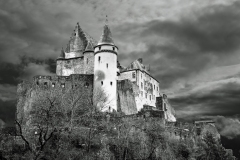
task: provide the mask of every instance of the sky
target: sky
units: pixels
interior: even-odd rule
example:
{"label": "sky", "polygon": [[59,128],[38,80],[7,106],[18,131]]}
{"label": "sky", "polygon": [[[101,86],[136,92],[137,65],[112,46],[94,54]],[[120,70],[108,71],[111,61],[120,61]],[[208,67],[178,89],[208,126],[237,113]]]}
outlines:
{"label": "sky", "polygon": [[[150,66],[152,75],[160,82],[161,92],[167,94],[170,101],[176,112],[179,119],[190,120],[200,118],[213,118],[218,122],[221,133],[230,139],[240,135],[240,27],[240,1],[236,0],[150,0],[67,0],[0,0],[0,118],[7,124],[13,121],[14,114],[17,96],[16,92],[18,83],[25,79],[30,79],[35,75],[53,75],[55,71],[55,60],[60,54],[61,48],[65,47],[75,26],[78,21],[82,29],[98,41],[101,35],[106,15],[108,15],[108,24],[111,30],[115,44],[119,47],[118,59],[123,67],[138,58],[143,58],[143,63]],[[236,130],[231,132],[229,125]]]}

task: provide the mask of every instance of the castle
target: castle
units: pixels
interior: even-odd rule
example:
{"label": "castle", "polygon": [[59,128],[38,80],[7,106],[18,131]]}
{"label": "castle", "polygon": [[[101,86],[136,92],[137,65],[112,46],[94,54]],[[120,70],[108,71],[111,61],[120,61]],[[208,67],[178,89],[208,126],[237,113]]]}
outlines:
{"label": "castle", "polygon": [[[115,45],[109,26],[105,23],[102,34],[99,41],[97,43],[94,39],[81,29],[81,28],[78,22],[72,34],[65,50],[62,48],[60,55],[56,60],[56,76],[42,76],[44,75],[35,76],[31,84],[24,82],[18,85],[18,92],[20,95],[23,91],[25,96],[20,96],[18,106],[29,108],[30,103],[28,104],[24,103],[31,96],[34,86],[47,86],[49,89],[54,88],[59,88],[59,90],[63,90],[65,88],[72,88],[75,86],[81,86],[87,88],[92,93],[94,89],[99,88],[104,91],[108,98],[106,105],[103,110],[110,112],[117,111],[122,112],[127,115],[136,114],[144,109],[146,110],[161,111],[165,119],[170,122],[175,122],[176,120],[173,109],[168,101],[167,96],[161,92],[158,80],[153,77],[150,73],[150,68],[144,65],[142,58],[140,58],[134,61],[127,67],[123,67],[118,60],[119,48]],[[20,105],[21,102],[25,104]]]}

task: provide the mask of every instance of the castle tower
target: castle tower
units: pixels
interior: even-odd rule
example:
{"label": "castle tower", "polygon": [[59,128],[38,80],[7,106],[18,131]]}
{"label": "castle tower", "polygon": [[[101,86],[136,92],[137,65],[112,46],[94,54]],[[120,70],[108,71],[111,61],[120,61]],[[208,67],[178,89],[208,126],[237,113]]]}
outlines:
{"label": "castle tower", "polygon": [[107,102],[103,104],[104,106],[103,111],[111,111],[116,110],[117,112],[117,55],[118,49],[114,42],[112,38],[111,32],[107,24],[105,24],[102,35],[98,43],[94,48],[95,55],[94,58],[94,85],[96,89],[99,88],[106,94],[107,98]]}
{"label": "castle tower", "polygon": [[88,42],[87,46],[84,52],[83,51],[84,57],[84,74],[94,74],[94,48],[92,43]]}

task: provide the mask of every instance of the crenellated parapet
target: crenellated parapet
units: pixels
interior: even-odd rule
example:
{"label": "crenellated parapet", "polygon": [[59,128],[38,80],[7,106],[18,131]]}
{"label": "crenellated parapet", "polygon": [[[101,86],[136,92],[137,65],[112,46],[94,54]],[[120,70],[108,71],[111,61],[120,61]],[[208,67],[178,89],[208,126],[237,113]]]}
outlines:
{"label": "crenellated parapet", "polygon": [[80,85],[83,87],[89,87],[93,88],[93,76],[92,74],[86,75],[88,74],[73,74],[69,76],[44,76],[38,75],[40,76],[35,76],[33,79],[33,86],[43,87],[48,88],[72,88],[76,87]]}

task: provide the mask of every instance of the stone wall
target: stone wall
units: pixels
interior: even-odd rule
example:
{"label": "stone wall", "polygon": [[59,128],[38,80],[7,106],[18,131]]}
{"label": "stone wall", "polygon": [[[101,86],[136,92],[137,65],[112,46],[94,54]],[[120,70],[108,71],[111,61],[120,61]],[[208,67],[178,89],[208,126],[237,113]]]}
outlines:
{"label": "stone wall", "polygon": [[84,74],[84,61],[83,57],[76,57],[78,58],[64,59],[58,59],[57,62],[56,74],[59,76],[68,76],[72,74]]}
{"label": "stone wall", "polygon": [[94,52],[92,51],[88,51],[84,52],[84,74],[94,74]]}
{"label": "stone wall", "polygon": [[[35,102],[37,96],[41,94],[41,92],[44,93],[48,93],[45,91],[55,91],[51,93],[56,93],[58,94],[54,96],[60,96],[66,93],[71,90],[75,89],[76,93],[75,96],[82,96],[79,106],[83,106],[84,104],[86,107],[87,100],[89,103],[89,99],[85,99],[88,98],[92,98],[93,96],[93,75],[72,75],[68,77],[58,76],[35,76],[33,80],[34,81],[24,81],[18,85],[17,91],[18,95],[17,112],[16,117],[18,120],[22,120],[23,124],[27,124],[29,121],[31,117],[31,111],[34,109],[32,104]],[[81,91],[79,92],[76,91]]]}
{"label": "stone wall", "polygon": [[126,115],[135,114],[138,112],[135,100],[135,96],[133,87],[133,83],[129,80],[122,80],[117,82],[117,111],[125,113]]}

